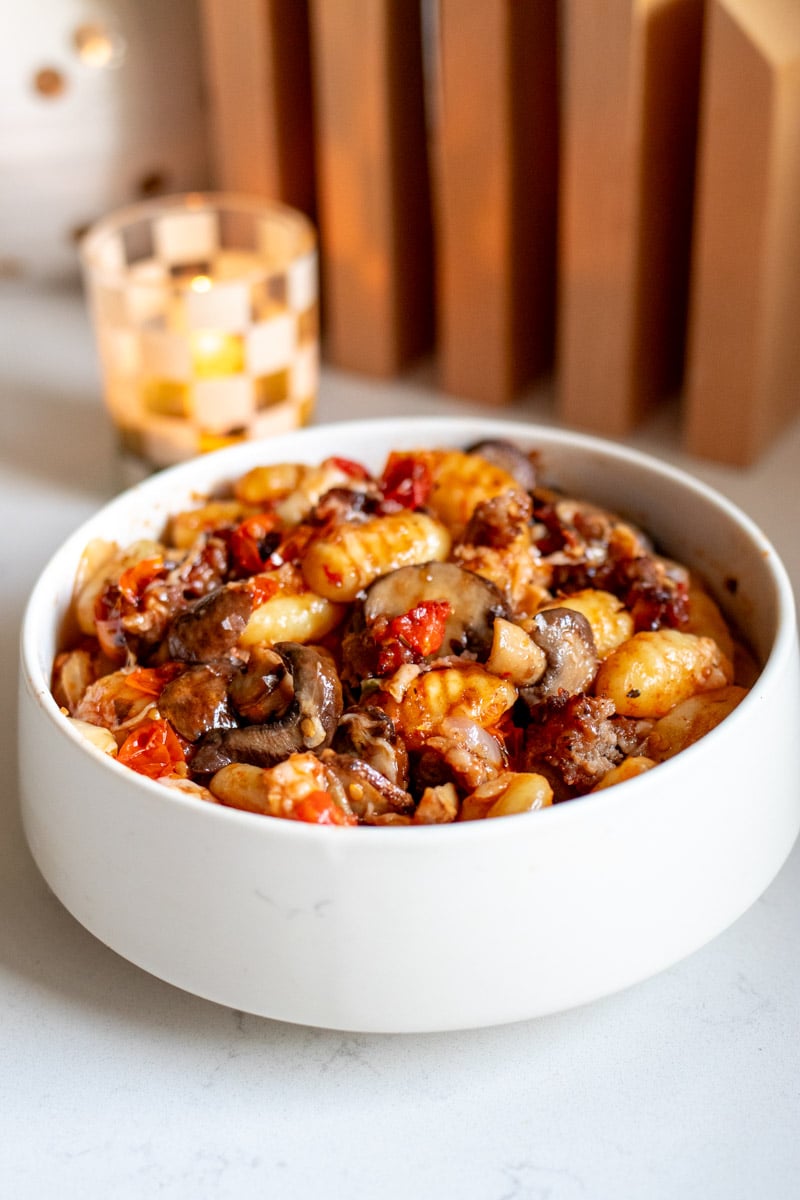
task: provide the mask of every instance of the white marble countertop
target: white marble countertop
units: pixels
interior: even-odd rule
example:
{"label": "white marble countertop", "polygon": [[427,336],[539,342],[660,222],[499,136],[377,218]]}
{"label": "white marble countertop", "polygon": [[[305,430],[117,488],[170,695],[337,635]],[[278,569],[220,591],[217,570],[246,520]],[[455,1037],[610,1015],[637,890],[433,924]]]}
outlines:
{"label": "white marble countertop", "polygon": [[[27,594],[42,565],[68,532],[99,506],[114,488],[112,438],[101,408],[94,354],[81,293],[6,282],[0,285],[0,592],[2,596],[0,726],[5,783],[0,798],[0,1191],[14,1200],[255,1197],[407,1200],[564,1200],[793,1198],[798,1194],[800,1156],[800,844],[764,896],[730,929],[694,956],[644,984],[576,1011],[498,1029],[425,1036],[356,1036],[280,1024],[213,1005],[154,979],[101,945],[60,906],[37,872],[24,841],[18,812],[15,738],[18,629]],[[675,413],[667,410],[630,441],[690,469],[746,509],[775,542],[800,593],[800,422],[752,470],[739,471],[690,460],[678,450]],[[377,384],[327,371],[323,380],[318,420],[377,414],[474,412],[477,408],[435,395],[423,374],[395,384]],[[551,405],[544,394],[514,407],[507,415],[552,423]]]}

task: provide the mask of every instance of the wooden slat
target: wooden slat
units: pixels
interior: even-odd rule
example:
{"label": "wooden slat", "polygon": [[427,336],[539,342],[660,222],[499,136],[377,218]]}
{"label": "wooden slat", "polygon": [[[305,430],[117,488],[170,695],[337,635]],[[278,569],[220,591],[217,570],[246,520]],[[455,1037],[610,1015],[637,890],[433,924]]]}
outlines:
{"label": "wooden slat", "polygon": [[328,360],[343,367],[377,375],[390,375],[431,346],[433,335],[432,296],[432,243],[419,4],[397,0],[312,0],[311,9],[317,137],[318,205],[322,253],[323,310],[326,324],[325,354]]}
{"label": "wooden slat", "polygon": [[564,0],[564,87],[558,341],[560,413],[568,423],[615,436],[629,431],[652,404],[679,387],[682,367],[690,244],[702,24],[702,0]]}
{"label": "wooden slat", "polygon": [[701,146],[686,412],[686,445],[695,454],[734,464],[747,464],[763,451],[789,418],[800,409],[800,4],[795,0],[714,0],[709,16],[708,57],[704,80]]}
{"label": "wooden slat", "polygon": [[439,76],[434,137],[436,166],[439,360],[441,385],[450,392],[491,403],[506,402],[527,382],[553,363],[558,139],[557,8],[555,0],[483,0],[441,0],[438,33]]}
{"label": "wooden slat", "polygon": [[313,121],[307,0],[201,0],[206,75],[215,182],[216,187],[284,201],[313,216],[315,209]]}

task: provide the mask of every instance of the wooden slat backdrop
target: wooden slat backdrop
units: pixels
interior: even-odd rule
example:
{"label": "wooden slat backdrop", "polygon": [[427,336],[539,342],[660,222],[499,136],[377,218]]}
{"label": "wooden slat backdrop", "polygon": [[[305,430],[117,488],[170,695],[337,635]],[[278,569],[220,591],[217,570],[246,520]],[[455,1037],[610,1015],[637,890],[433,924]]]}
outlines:
{"label": "wooden slat backdrop", "polygon": [[561,414],[568,423],[612,435],[627,433],[656,402],[676,392],[680,386],[689,258],[703,0],[564,0],[564,159],[562,179],[559,344]]}
{"label": "wooden slat backdrop", "polygon": [[276,197],[314,216],[316,201],[314,162],[312,98],[308,11],[303,0],[200,0],[203,27],[213,155],[217,184],[229,190]]}
{"label": "wooden slat backdrop", "polygon": [[733,463],[748,463],[764,450],[800,405],[800,0],[715,0],[709,13],[706,82],[702,119],[695,264],[686,404],[687,445],[695,453]]}
{"label": "wooden slat backdrop", "polygon": [[[628,432],[656,403],[685,387],[686,445],[697,454],[733,463],[751,462],[800,408],[800,0],[201,0],[217,186],[279,198],[306,210],[320,225],[325,356],[332,364],[375,375],[390,376],[433,348],[443,389],[493,405],[505,403],[551,366],[554,337],[557,405],[562,422],[614,436]],[[698,154],[698,91],[702,133]]]}
{"label": "wooden slat backdrop", "polygon": [[420,6],[400,0],[310,0],[315,72],[319,219],[323,253],[323,305],[326,355],[339,366],[382,376],[390,375],[433,346],[433,280],[431,208],[428,174]]}
{"label": "wooden slat backdrop", "polygon": [[510,3],[506,0],[441,0],[438,39],[440,69],[433,126],[438,270],[438,340],[441,383],[447,391],[495,404],[508,400],[535,377],[552,366],[554,352],[558,135],[557,72],[557,4],[552,0],[531,4]]}

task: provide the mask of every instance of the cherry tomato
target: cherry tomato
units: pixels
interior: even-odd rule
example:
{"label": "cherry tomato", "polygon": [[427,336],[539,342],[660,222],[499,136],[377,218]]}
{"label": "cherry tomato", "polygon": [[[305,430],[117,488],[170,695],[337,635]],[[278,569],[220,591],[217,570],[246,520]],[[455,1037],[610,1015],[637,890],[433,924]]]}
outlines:
{"label": "cherry tomato", "polygon": [[389,621],[384,630],[375,635],[381,646],[377,667],[378,675],[391,674],[404,663],[416,662],[438,651],[443,644],[447,622],[452,610],[449,602],[445,600],[424,600],[407,612]]}
{"label": "cherry tomato", "polygon": [[250,578],[247,582],[247,586],[253,597],[253,605],[254,609],[259,607],[272,598],[278,592],[278,581],[268,574],[259,574]]}
{"label": "cherry tomato", "polygon": [[118,586],[124,600],[138,608],[145,590],[163,571],[165,566],[163,558],[159,556],[143,559],[123,571],[120,576]]}
{"label": "cherry tomato", "polygon": [[389,636],[405,641],[415,652],[425,657],[438,651],[444,640],[447,622],[452,610],[450,603],[445,600],[423,600],[408,612],[391,620],[387,628]]}
{"label": "cherry tomato", "polygon": [[354,479],[365,480],[369,479],[369,473],[362,465],[355,461],[340,457],[333,457],[325,461],[336,467],[345,474]]}
{"label": "cherry tomato", "polygon": [[261,572],[279,543],[279,539],[275,531],[279,521],[275,513],[260,513],[247,518],[234,529],[230,537],[230,549],[237,566],[243,574],[251,575]]}
{"label": "cherry tomato", "polygon": [[139,773],[153,779],[174,774],[177,767],[185,763],[185,756],[177,736],[167,721],[160,719],[145,721],[126,738],[118,753],[118,761]]}
{"label": "cherry tomato", "polygon": [[137,667],[126,676],[129,685],[145,694],[155,697],[159,696],[164,687],[181,673],[184,668],[183,664],[175,662],[168,662],[159,667],[153,668]]}
{"label": "cherry tomato", "polygon": [[380,484],[384,499],[408,509],[415,509],[424,505],[430,494],[433,482],[430,469],[424,461],[411,455],[404,455],[392,452],[389,456]]}
{"label": "cherry tomato", "polygon": [[318,790],[311,793],[293,805],[292,818],[309,823],[328,825],[351,826],[357,824],[357,818],[352,814],[346,812],[336,803],[331,795],[327,791]]}

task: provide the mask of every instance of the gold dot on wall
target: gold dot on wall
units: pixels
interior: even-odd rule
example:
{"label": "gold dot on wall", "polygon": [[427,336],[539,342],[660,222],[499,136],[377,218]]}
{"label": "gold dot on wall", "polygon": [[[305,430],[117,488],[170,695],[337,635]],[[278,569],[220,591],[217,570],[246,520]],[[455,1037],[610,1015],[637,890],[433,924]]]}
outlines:
{"label": "gold dot on wall", "polygon": [[85,65],[98,69],[102,68],[118,66],[124,57],[125,42],[118,32],[111,27],[100,24],[89,23],[80,26],[73,32],[73,43],[76,53]]}
{"label": "gold dot on wall", "polygon": [[138,194],[143,197],[155,196],[163,193],[165,189],[168,176],[164,171],[155,169],[142,176],[138,184]]}
{"label": "gold dot on wall", "polygon": [[41,96],[50,99],[55,98],[63,94],[66,89],[67,83],[66,78],[60,70],[52,67],[43,67],[36,72],[33,79],[34,90]]}
{"label": "gold dot on wall", "polygon": [[23,265],[21,261],[16,259],[0,257],[0,279],[13,279],[21,277],[24,273]]}

